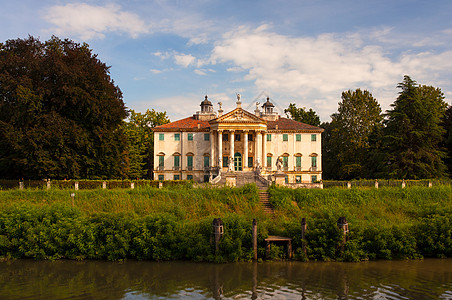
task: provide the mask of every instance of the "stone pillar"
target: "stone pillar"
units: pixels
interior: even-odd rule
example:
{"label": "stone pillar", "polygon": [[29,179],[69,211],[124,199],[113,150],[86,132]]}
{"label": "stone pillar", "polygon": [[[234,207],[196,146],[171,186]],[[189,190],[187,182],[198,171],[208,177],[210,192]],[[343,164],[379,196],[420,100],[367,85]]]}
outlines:
{"label": "stone pillar", "polygon": [[242,164],[243,166],[243,170],[245,170],[245,168],[248,168],[248,131],[243,131],[244,135],[244,147],[243,160]]}
{"label": "stone pillar", "polygon": [[22,190],[24,189],[24,183],[25,182],[21,181],[19,183],[19,189]]}
{"label": "stone pillar", "polygon": [[253,247],[254,256],[254,260],[257,260],[257,223],[256,219],[253,219],[252,228]]}
{"label": "stone pillar", "polygon": [[130,185],[131,189],[133,189],[135,188],[135,183],[133,182],[131,182],[131,187]]}
{"label": "stone pillar", "polygon": [[375,181],[375,188],[378,189],[379,188],[379,184],[377,178]]}
{"label": "stone pillar", "polygon": [[106,189],[107,187],[106,181],[103,181],[102,186],[103,189]]}
{"label": "stone pillar", "polygon": [[50,179],[47,179],[46,186],[47,190],[51,188],[51,183]]}
{"label": "stone pillar", "polygon": [[79,183],[77,180],[75,183],[75,187],[74,185],[75,189],[75,190],[79,190]]}
{"label": "stone pillar", "polygon": [[402,181],[401,187],[404,188],[406,187],[406,183],[404,179]]}
{"label": "stone pillar", "polygon": [[349,180],[347,183],[347,188],[350,189],[351,189],[351,183]]}
{"label": "stone pillar", "polygon": [[432,186],[432,181],[429,181],[428,183],[428,187],[431,188]]}
{"label": "stone pillar", "polygon": [[217,158],[219,165],[219,167],[223,167],[222,164],[222,131],[220,130],[218,130],[218,160]]}
{"label": "stone pillar", "polygon": [[262,136],[260,131],[256,131],[256,161],[258,161],[262,166],[261,161],[262,143]]}
{"label": "stone pillar", "polygon": [[264,130],[262,133],[262,155],[261,160],[262,158],[262,162],[261,166],[264,168],[266,168],[266,156],[267,152],[266,147],[266,133]]}
{"label": "stone pillar", "polygon": [[[211,162],[211,166],[214,167],[217,165],[217,161],[214,159],[215,141],[215,137],[213,131],[211,131],[210,134],[210,139],[209,137],[210,143],[210,156],[212,161]],[[182,151],[181,154],[182,156]]]}
{"label": "stone pillar", "polygon": [[230,158],[231,156],[233,160],[234,158],[234,153],[235,155],[234,148],[234,138],[235,140],[234,130],[229,131],[231,132],[230,139]]}

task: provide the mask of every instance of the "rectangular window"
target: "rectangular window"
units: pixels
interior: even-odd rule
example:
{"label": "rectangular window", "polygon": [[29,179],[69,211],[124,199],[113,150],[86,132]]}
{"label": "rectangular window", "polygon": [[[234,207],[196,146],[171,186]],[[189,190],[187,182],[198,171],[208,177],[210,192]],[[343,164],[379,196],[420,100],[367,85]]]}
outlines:
{"label": "rectangular window", "polygon": [[226,134],[223,134],[222,137],[223,142],[224,141],[228,141],[229,140],[228,137],[230,135]]}
{"label": "rectangular window", "polygon": [[204,175],[204,182],[209,182],[209,175]]}
{"label": "rectangular window", "polygon": [[164,179],[164,175],[158,175],[158,179],[159,181],[163,181]]}
{"label": "rectangular window", "polygon": [[296,183],[301,183],[301,176],[300,175],[296,175]]}
{"label": "rectangular window", "polygon": [[187,166],[189,167],[193,167],[193,156],[187,156]]}
{"label": "rectangular window", "polygon": [[267,156],[267,167],[270,167],[271,169],[272,165],[272,157],[271,156]]}
{"label": "rectangular window", "polygon": [[176,141],[180,141],[180,135],[181,134],[177,133],[175,134],[174,135],[174,140]]}
{"label": "rectangular window", "polygon": [[164,140],[164,135],[165,134],[161,133],[159,135],[159,140],[162,141]]}
{"label": "rectangular window", "polygon": [[172,179],[176,180],[180,180],[180,175],[174,175],[174,178]]}
{"label": "rectangular window", "polygon": [[288,181],[288,176],[286,174],[285,178],[285,182],[287,185]]}
{"label": "rectangular window", "polygon": [[301,141],[301,134],[296,134],[296,141]]}
{"label": "rectangular window", "polygon": [[301,167],[301,156],[297,156],[296,159],[296,167]]}
{"label": "rectangular window", "polygon": [[209,133],[205,133],[204,136],[204,141],[210,141],[210,134]]}
{"label": "rectangular window", "polygon": [[271,137],[273,136],[271,134],[267,134],[267,141],[271,141],[273,139]]}
{"label": "rectangular window", "polygon": [[253,134],[248,134],[248,141],[253,141]]}
{"label": "rectangular window", "polygon": [[235,141],[240,141],[241,139],[241,135],[239,134],[235,134]]}
{"label": "rectangular window", "polygon": [[204,156],[204,167],[209,167],[210,165],[210,160],[209,156]]}
{"label": "rectangular window", "polygon": [[311,177],[311,181],[312,183],[317,182],[317,175],[312,175]]}
{"label": "rectangular window", "polygon": [[313,156],[312,158],[311,156],[311,167],[317,167],[317,157]]}
{"label": "rectangular window", "polygon": [[318,135],[314,134],[311,134],[311,141],[316,141],[316,136]]}
{"label": "rectangular window", "polygon": [[288,134],[283,134],[283,141],[288,141]]}
{"label": "rectangular window", "polygon": [[189,133],[187,134],[188,140],[189,141],[193,141],[193,133]]}
{"label": "rectangular window", "polygon": [[282,157],[283,159],[283,167],[286,168],[288,167],[288,156],[284,156]]}
{"label": "rectangular window", "polygon": [[164,156],[159,156],[159,167],[164,167]]}
{"label": "rectangular window", "polygon": [[253,166],[253,157],[248,157],[248,168],[252,168]]}
{"label": "rectangular window", "polygon": [[223,163],[222,167],[227,167],[228,166],[228,162],[229,158],[227,156],[223,156]]}
{"label": "rectangular window", "polygon": [[193,180],[193,175],[187,175],[187,180]]}
{"label": "rectangular window", "polygon": [[174,167],[180,167],[180,156],[174,156]]}

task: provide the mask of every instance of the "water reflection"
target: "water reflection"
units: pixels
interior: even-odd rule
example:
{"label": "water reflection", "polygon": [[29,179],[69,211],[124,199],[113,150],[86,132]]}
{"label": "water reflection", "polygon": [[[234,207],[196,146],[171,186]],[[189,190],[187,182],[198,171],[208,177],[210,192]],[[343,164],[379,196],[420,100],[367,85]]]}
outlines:
{"label": "water reflection", "polygon": [[304,263],[298,262],[221,264],[200,264],[185,262],[151,262],[129,261],[122,263],[95,261],[76,262],[72,261],[57,261],[53,262],[20,260],[0,264],[0,299],[7,299],[162,299],[178,299],[182,298],[199,299],[211,298],[216,299],[269,299],[274,298],[297,299],[452,299],[452,259],[439,260],[349,263]]}

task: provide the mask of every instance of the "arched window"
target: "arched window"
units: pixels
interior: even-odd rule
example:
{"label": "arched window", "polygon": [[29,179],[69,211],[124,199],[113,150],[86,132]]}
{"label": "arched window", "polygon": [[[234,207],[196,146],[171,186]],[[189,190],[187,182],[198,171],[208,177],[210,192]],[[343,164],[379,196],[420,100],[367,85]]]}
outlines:
{"label": "arched window", "polygon": [[159,162],[158,166],[158,170],[164,170],[164,165],[165,153],[161,152],[158,154],[157,154]]}
{"label": "arched window", "polygon": [[190,152],[186,154],[187,158],[187,170],[193,170],[193,166],[194,154]]}
{"label": "arched window", "polygon": [[301,167],[302,155],[301,153],[297,153],[293,156],[295,156],[295,165],[296,171],[301,171]]}

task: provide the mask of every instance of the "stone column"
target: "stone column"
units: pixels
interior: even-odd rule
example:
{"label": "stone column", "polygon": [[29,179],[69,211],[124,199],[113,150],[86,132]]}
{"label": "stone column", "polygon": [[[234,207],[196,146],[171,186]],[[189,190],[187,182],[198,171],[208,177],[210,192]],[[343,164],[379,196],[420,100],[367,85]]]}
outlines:
{"label": "stone column", "polygon": [[244,147],[243,160],[242,164],[243,166],[243,170],[245,170],[245,168],[248,168],[248,131],[243,131],[244,137]]}
{"label": "stone column", "polygon": [[262,136],[260,131],[256,131],[256,161],[257,161],[262,165],[261,161],[262,143]]}
{"label": "stone column", "polygon": [[211,166],[214,167],[216,166],[217,162],[214,158],[215,140],[214,134],[212,130],[210,133],[210,139],[209,137],[210,143],[210,152],[211,162]]}
{"label": "stone column", "polygon": [[218,130],[218,157],[217,161],[219,162],[219,167],[223,167],[222,164],[222,131],[220,130]]}
{"label": "stone column", "polygon": [[234,130],[231,130],[230,133],[231,133],[230,136],[230,158],[231,156],[233,160],[234,158],[234,138],[235,140]]}
{"label": "stone column", "polygon": [[262,163],[261,165],[264,169],[266,166],[266,152],[267,154],[266,145],[266,133],[264,130],[262,133]]}

